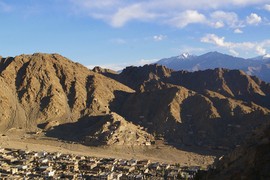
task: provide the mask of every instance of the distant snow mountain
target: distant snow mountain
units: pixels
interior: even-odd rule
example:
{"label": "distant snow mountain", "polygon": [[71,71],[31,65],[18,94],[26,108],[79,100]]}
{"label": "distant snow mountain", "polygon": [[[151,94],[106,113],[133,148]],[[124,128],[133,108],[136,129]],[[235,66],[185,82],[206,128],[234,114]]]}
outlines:
{"label": "distant snow mountain", "polygon": [[178,56],[177,58],[180,59],[185,60],[189,60],[194,58],[198,56],[196,56],[192,55],[186,52],[187,53],[184,53]]}
{"label": "distant snow mountain", "polygon": [[188,53],[184,53],[178,56],[167,58],[162,59],[156,62],[158,64],[163,65],[174,70],[183,70],[194,71],[210,69],[219,68],[235,69],[239,69],[244,71],[250,75],[254,75],[265,81],[270,82],[270,54],[265,55],[247,59],[239,57],[235,57],[230,55],[220,53],[215,51],[216,52],[209,52],[200,56],[192,55]]}
{"label": "distant snow mountain", "polygon": [[270,60],[270,54],[266,54],[262,56],[258,56],[254,58],[250,58],[253,60],[267,60],[265,61]]}
{"label": "distant snow mountain", "polygon": [[173,65],[179,63],[189,61],[194,59],[198,57],[194,55],[190,55],[189,53],[184,53],[182,54],[181,55],[169,58],[165,58],[159,61],[160,62],[164,64],[170,65],[171,64]]}

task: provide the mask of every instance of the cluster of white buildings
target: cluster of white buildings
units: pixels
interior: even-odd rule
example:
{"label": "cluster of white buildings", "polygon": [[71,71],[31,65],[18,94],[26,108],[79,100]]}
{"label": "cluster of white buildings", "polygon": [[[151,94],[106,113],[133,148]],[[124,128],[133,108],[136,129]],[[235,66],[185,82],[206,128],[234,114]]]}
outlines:
{"label": "cluster of white buildings", "polygon": [[173,165],[164,163],[154,162],[150,162],[150,160],[137,160],[133,159],[129,160],[109,158],[100,158],[85,156],[66,154],[62,154],[57,152],[51,153],[43,151],[43,152],[26,151],[6,148],[0,148],[0,160],[1,164],[0,169],[0,177],[4,179],[47,179],[89,179],[100,180],[107,179],[109,180],[114,179],[118,180],[125,179],[177,179],[181,178],[186,179],[192,179],[196,173],[201,168],[197,167],[181,167],[177,164]]}

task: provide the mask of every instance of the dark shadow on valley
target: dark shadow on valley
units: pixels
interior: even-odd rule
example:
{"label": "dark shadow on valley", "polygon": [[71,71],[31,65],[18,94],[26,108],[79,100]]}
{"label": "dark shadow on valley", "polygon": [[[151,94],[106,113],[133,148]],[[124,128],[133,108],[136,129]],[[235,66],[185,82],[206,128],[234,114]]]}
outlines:
{"label": "dark shadow on valley", "polygon": [[[105,145],[104,142],[99,142],[98,140],[95,142],[90,143],[92,144],[87,144],[85,141],[85,137],[90,135],[94,132],[96,128],[101,126],[104,122],[104,116],[89,116],[81,118],[76,122],[73,122],[59,125],[54,127],[46,132],[46,136],[56,138],[60,140],[70,142],[74,142],[86,145],[97,146]],[[45,126],[45,124],[39,124],[38,127],[43,129]]]}
{"label": "dark shadow on valley", "polygon": [[[110,110],[122,116],[127,120],[138,126],[143,127],[145,131],[155,136],[155,147],[160,148],[164,147],[164,144],[178,149],[203,155],[210,155],[219,156],[223,154],[226,154],[237,146],[239,146],[254,129],[269,120],[269,116],[263,116],[259,114],[253,113],[245,115],[241,118],[232,116],[225,118],[214,118],[203,120],[197,119],[184,110],[181,114],[182,123],[173,123],[171,120],[170,123],[149,125],[149,122],[141,122],[139,118],[127,116],[127,113],[122,110],[127,100],[133,93],[129,93],[121,91],[114,91],[115,99],[110,104]],[[91,146],[100,146],[107,145],[102,136],[106,136],[101,133],[95,134],[96,132],[100,132],[103,126],[108,120],[109,115],[104,114],[100,116],[88,116],[81,118],[76,122],[67,123],[56,126],[46,132],[46,136],[56,138],[63,141],[73,142]],[[163,132],[155,130],[155,128],[162,126],[164,131]],[[47,124],[41,124],[37,127],[44,129]],[[92,137],[91,141],[86,141],[87,137]],[[259,122],[254,120],[260,117]],[[151,115],[155,112],[148,112]]]}
{"label": "dark shadow on valley", "polygon": [[[237,115],[227,116],[208,119],[198,118],[192,116],[193,112],[188,107],[181,110],[181,115],[182,123],[174,123],[171,121],[167,121],[167,123],[158,125],[158,124],[149,125],[149,122],[142,122],[138,116],[129,116],[127,112],[123,110],[123,106],[127,103],[126,100],[135,94],[118,91],[114,92],[115,97],[114,101],[111,102],[110,107],[112,111],[116,112],[134,124],[145,128],[146,131],[156,137],[156,142],[162,140],[167,145],[172,146],[178,149],[203,155],[219,155],[226,154],[240,145],[250,136],[255,129],[263,124],[270,119],[267,115],[260,114],[260,112],[254,112],[244,115]],[[155,130],[162,126],[165,131],[159,133]],[[151,116],[155,113],[160,113],[158,112],[147,112]]]}

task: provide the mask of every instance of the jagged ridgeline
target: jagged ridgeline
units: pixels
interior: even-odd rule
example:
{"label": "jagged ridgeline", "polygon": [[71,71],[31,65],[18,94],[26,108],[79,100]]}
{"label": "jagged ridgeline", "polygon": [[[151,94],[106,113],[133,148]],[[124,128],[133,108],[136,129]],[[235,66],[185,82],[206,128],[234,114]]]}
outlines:
{"label": "jagged ridgeline", "polygon": [[124,144],[129,141],[132,145],[147,144],[155,138],[161,138],[170,143],[178,145],[192,145],[209,147],[232,148],[242,142],[246,135],[268,119],[270,104],[270,85],[254,77],[246,75],[243,71],[237,70],[216,69],[194,72],[176,71],[157,65],[146,65],[142,67],[128,67],[119,74],[110,70],[105,70],[101,68],[96,68],[92,71],[57,54],[34,54],[32,55],[22,55],[11,58],[2,58],[0,62],[0,106],[1,110],[0,123],[0,131],[6,131],[11,128],[19,128],[31,131],[41,128],[51,136],[68,137],[66,133],[71,137],[90,144]]}
{"label": "jagged ridgeline", "polygon": [[40,124],[52,121],[59,121],[60,124],[77,121],[81,118],[89,116],[105,114],[109,112],[109,103],[115,98],[114,91],[121,91],[132,93],[134,90],[114,80],[94,72],[79,64],[71,61],[57,54],[35,54],[31,55],[23,55],[12,58],[7,58],[1,59],[0,71],[1,89],[1,107],[2,111],[1,122],[1,131],[12,127],[33,128]]}

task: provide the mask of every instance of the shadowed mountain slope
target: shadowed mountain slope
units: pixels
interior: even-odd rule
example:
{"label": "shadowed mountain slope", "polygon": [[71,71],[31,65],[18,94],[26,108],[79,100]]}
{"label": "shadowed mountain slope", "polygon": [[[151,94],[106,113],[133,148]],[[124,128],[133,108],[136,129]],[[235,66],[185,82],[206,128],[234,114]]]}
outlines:
{"label": "shadowed mountain slope", "polygon": [[65,139],[77,140],[92,145],[107,145],[128,143],[134,145],[144,144],[155,139],[161,139],[168,143],[178,147],[191,146],[199,146],[207,148],[216,148],[227,150],[241,143],[247,134],[267,120],[269,113],[270,85],[254,77],[248,76],[244,72],[237,70],[218,69],[194,72],[175,71],[159,65],[146,65],[142,67],[128,67],[119,74],[109,70],[97,68],[92,71],[57,54],[42,54],[38,53],[31,55],[22,55],[11,58],[2,58],[0,62],[0,107],[2,108],[0,120],[0,130],[5,131],[11,128],[20,128],[28,131],[42,129],[49,136]]}
{"label": "shadowed mountain slope", "polygon": [[241,179],[269,179],[270,177],[269,171],[270,167],[270,124],[266,122],[266,124],[259,128],[254,131],[252,135],[247,140],[244,144],[237,148],[229,154],[222,157],[214,164],[216,168],[210,170],[206,173],[198,175],[198,179],[222,179],[220,180],[230,179],[234,180]]}
{"label": "shadowed mountain slope", "polygon": [[136,90],[137,93],[130,94],[120,105],[116,111],[134,123],[148,128],[148,131],[162,137],[170,141],[174,141],[178,144],[183,144],[188,145],[195,144],[205,146],[209,145],[216,147],[232,147],[238,145],[250,131],[262,123],[264,121],[257,121],[256,117],[263,117],[269,115],[269,84],[247,75],[243,71],[235,70],[218,69],[194,72],[178,71],[171,70],[159,65],[146,65],[142,67],[129,67],[123,70],[124,71],[114,78]]}
{"label": "shadowed mountain slope", "polygon": [[200,71],[193,72],[181,71],[174,71],[163,66],[154,64],[155,65],[146,65],[142,67],[128,67],[121,72],[115,79],[128,86],[138,91],[144,92],[145,91],[149,91],[157,89],[161,89],[174,86],[182,86],[188,89],[198,92],[202,92],[205,90],[209,90],[217,92],[225,96],[249,102],[252,101],[256,102],[261,105],[265,106],[269,108],[270,106],[270,85],[262,81],[255,77],[250,76],[246,74],[240,70],[230,70],[218,68],[219,69]]}

